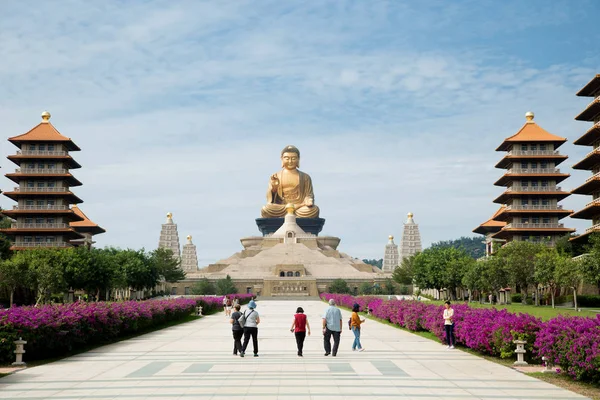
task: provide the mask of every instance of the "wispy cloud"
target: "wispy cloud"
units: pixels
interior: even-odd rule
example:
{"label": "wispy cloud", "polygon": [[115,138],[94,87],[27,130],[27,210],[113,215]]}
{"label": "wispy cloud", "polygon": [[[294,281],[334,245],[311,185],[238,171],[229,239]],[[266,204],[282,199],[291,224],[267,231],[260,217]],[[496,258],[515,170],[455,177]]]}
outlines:
{"label": "wispy cloud", "polygon": [[[342,238],[342,250],[357,257],[381,257],[388,233],[400,234],[405,213],[413,211],[426,243],[467,234],[496,210],[492,201],[502,190],[492,184],[502,172],[492,168],[501,155],[492,150],[521,127],[525,111],[534,110],[541,126],[572,141],[588,128],[572,118],[587,102],[573,95],[597,70],[598,56],[589,52],[592,16],[564,3],[472,2],[434,2],[416,5],[412,2],[168,2],[64,2],[58,3],[11,3],[4,6],[6,18],[0,27],[0,72],[0,117],[6,137],[22,133],[37,123],[39,111],[50,109],[55,126],[84,149],[74,156],[84,167],[75,173],[85,184],[75,192],[86,201],[81,208],[109,232],[98,237],[98,244],[153,248],[166,212],[173,211],[182,236],[193,233],[202,262],[208,263],[240,250],[238,238],[258,233],[253,220],[258,216],[269,174],[279,168],[278,153],[284,145],[293,143],[302,150],[302,169],[313,176],[318,204],[327,220],[325,232]],[[560,149],[571,157],[564,169],[588,151],[568,144]],[[571,196],[564,205],[577,209],[587,200],[582,196]],[[576,187],[587,175],[576,172],[563,186]],[[0,146],[3,155],[15,152],[5,141]],[[544,35],[552,38],[559,32],[563,40],[551,43]],[[585,222],[567,221],[571,225],[583,229]],[[538,52],[553,47],[568,50]]]}

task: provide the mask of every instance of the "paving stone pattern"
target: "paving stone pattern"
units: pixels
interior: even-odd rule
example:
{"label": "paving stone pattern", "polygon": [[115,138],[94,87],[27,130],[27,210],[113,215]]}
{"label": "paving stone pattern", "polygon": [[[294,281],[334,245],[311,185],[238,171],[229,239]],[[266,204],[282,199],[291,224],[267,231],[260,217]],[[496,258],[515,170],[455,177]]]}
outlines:
{"label": "paving stone pattern", "polygon": [[[281,399],[495,399],[580,399],[584,397],[532,378],[506,367],[479,358],[458,350],[448,350],[440,344],[374,321],[368,321],[363,325],[362,342],[366,352],[351,352],[353,334],[346,329],[342,334],[340,349],[337,357],[324,357],[320,317],[326,307],[324,303],[315,300],[293,301],[258,301],[262,321],[259,328],[260,357],[254,358],[249,348],[245,358],[232,356],[233,343],[230,326],[223,313],[100,348],[52,363],[20,371],[0,380],[0,399],[254,399],[258,400]],[[303,359],[297,356],[294,336],[289,330],[294,312],[298,306],[304,307],[314,334],[306,339]],[[343,311],[344,320],[349,319],[349,312]]]}

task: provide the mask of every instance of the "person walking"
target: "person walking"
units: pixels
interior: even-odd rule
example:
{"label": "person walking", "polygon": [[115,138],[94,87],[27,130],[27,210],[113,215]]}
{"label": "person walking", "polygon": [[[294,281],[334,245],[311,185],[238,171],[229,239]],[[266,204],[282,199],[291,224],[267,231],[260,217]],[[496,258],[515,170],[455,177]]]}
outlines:
{"label": "person walking", "polygon": [[226,316],[231,316],[232,310],[232,299],[230,296],[226,296]]}
{"label": "person walking", "polygon": [[227,309],[227,296],[224,296],[222,300],[223,309],[226,315],[227,316],[228,316]]}
{"label": "person walking", "polygon": [[[324,314],[322,321],[323,328],[325,357],[331,354],[334,358],[337,355],[342,327],[342,317],[341,312],[337,307],[334,299],[329,299],[329,305]],[[334,341],[333,350],[331,347],[331,339],[332,335]]]}
{"label": "person walking", "polygon": [[307,332],[310,337],[310,326],[308,322],[307,318],[302,307],[298,307],[294,316],[294,319],[290,331],[294,333],[295,335],[297,346],[297,355],[301,357],[303,356],[303,346],[304,342]]}
{"label": "person walking", "polygon": [[232,331],[234,342],[233,355],[238,355],[243,358],[244,356],[242,349],[242,344],[241,340],[244,332],[238,321],[242,314],[240,311],[240,306],[241,305],[237,304],[233,307],[234,311],[231,315],[230,323],[232,324]]}
{"label": "person walking", "polygon": [[244,333],[244,341],[243,343],[241,356],[242,358],[245,354],[250,338],[252,338],[253,349],[254,357],[258,357],[258,326],[260,323],[260,317],[258,313],[255,309],[257,304],[252,299],[248,304],[248,309],[244,313],[246,320],[246,322],[243,329]]}
{"label": "person walking", "polygon": [[361,324],[365,322],[365,319],[361,319],[358,314],[359,310],[359,304],[354,304],[351,317],[350,322],[351,329],[354,334],[354,341],[352,347],[352,351],[357,351],[361,352],[365,350],[362,346],[361,341],[360,343]]}
{"label": "person walking", "polygon": [[454,331],[454,311],[451,305],[450,301],[446,301],[444,305],[445,307],[443,314],[444,324],[448,349],[454,349],[455,340]]}

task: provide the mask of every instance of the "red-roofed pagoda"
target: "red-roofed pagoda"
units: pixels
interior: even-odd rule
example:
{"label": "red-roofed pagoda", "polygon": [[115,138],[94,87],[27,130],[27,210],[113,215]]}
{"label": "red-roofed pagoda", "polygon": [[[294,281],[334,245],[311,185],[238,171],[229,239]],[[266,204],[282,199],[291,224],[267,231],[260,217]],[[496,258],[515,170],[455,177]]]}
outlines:
{"label": "red-roofed pagoda", "polygon": [[39,247],[71,247],[85,240],[84,231],[71,223],[85,222],[86,218],[70,209],[70,205],[84,202],[69,189],[83,184],[70,173],[70,169],[82,168],[70,155],[69,151],[79,151],[80,149],[71,139],[59,133],[49,121],[51,114],[45,111],[42,115],[42,122],[25,134],[7,139],[20,149],[14,154],[7,158],[19,166],[14,172],[4,175],[18,185],[11,191],[4,191],[4,195],[19,203],[11,209],[1,212],[14,220],[10,228],[0,230],[13,238],[12,250],[18,250]]}
{"label": "red-roofed pagoda", "polygon": [[568,157],[559,153],[558,149],[567,139],[549,133],[535,123],[533,113],[527,112],[525,125],[514,135],[506,139],[496,150],[508,152],[495,167],[508,170],[494,185],[499,186],[506,186],[506,190],[493,202],[507,205],[494,216],[493,220],[507,223],[491,237],[495,239],[539,242],[546,241],[551,245],[561,236],[575,230],[567,227],[558,221],[572,213],[557,203],[571,194],[556,185],[567,178],[570,174],[562,173],[556,166],[565,161]]}
{"label": "red-roofed pagoda", "polygon": [[590,146],[593,148],[584,158],[572,167],[575,169],[592,171],[592,176],[587,179],[583,184],[572,191],[572,194],[591,195],[593,199],[583,209],[576,212],[571,215],[572,218],[591,220],[592,226],[582,234],[572,239],[579,242],[586,242],[589,234],[600,230],[600,74],[598,74],[576,94],[577,96],[590,97],[594,97],[594,100],[587,106],[585,110],[575,117],[576,120],[593,122],[593,125],[578,139],[574,143],[575,145]]}

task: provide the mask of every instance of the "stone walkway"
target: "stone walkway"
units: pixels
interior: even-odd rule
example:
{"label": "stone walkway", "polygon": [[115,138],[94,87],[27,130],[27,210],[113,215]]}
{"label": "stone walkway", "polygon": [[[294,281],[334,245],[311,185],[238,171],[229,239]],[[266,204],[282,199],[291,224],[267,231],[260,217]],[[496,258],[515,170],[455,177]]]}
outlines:
{"label": "stone walkway", "polygon": [[[449,399],[580,399],[584,397],[532,378],[506,367],[479,358],[458,350],[448,350],[440,344],[374,321],[367,321],[363,327],[362,340],[365,352],[351,352],[352,332],[344,330],[338,357],[324,357],[320,316],[325,308],[325,303],[307,300],[303,302],[293,301],[258,301],[262,322],[259,329],[260,358],[252,358],[250,348],[245,358],[233,357],[230,326],[223,313],[104,347],[56,362],[20,371],[0,380],[0,399],[254,399],[258,400],[279,399]],[[294,335],[288,331],[297,305],[304,308],[314,329],[313,336],[307,338],[303,358],[296,357]],[[345,321],[349,312],[343,311]]]}

